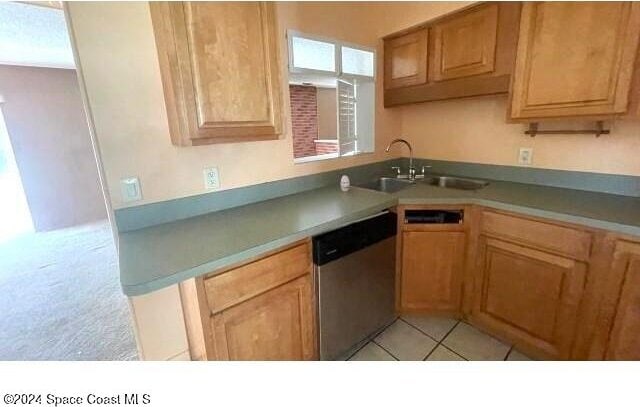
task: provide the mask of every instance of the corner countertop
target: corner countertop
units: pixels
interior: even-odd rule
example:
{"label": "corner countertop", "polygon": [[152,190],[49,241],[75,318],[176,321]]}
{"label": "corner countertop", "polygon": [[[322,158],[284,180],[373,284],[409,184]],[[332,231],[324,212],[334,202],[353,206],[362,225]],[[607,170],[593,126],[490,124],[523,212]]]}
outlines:
{"label": "corner countertop", "polygon": [[177,221],[119,234],[119,258],[122,288],[126,295],[132,296],[145,294],[215,270],[240,262],[301,239],[328,231],[398,204],[475,204],[628,234],[640,236],[640,198],[629,197],[562,188],[490,180],[490,184],[481,190],[467,191],[436,187],[419,182],[392,195],[355,187],[345,193],[334,187],[327,187]]}
{"label": "corner countertop", "polygon": [[142,295],[221,268],[240,262],[301,239],[328,231],[396,205],[398,198],[389,194],[358,188],[343,193],[338,187],[326,187],[261,202],[119,234],[119,259],[121,284],[125,294],[129,296]]}
{"label": "corner countertop", "polygon": [[489,184],[484,188],[474,191],[460,190],[438,187],[419,182],[394,194],[398,199],[400,204],[475,204],[535,216],[627,234],[640,236],[640,198],[555,187],[489,180]]}

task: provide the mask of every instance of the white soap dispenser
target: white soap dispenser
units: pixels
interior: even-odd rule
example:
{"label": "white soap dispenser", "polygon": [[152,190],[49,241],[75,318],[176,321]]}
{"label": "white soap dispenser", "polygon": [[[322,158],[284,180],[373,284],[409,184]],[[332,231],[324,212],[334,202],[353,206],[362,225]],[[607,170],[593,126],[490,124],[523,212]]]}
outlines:
{"label": "white soap dispenser", "polygon": [[345,192],[349,190],[350,188],[350,180],[348,176],[343,174],[340,180],[340,187],[343,192]]}

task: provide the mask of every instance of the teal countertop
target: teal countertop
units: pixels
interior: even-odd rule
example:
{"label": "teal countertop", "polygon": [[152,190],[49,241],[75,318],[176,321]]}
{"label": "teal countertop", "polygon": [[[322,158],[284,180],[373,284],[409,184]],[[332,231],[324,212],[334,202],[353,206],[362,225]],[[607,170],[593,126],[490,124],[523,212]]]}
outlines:
{"label": "teal countertop", "polygon": [[570,189],[537,185],[487,180],[491,183],[484,188],[474,191],[459,190],[428,185],[419,181],[415,184],[394,194],[398,199],[400,204],[476,204],[499,209],[602,229],[628,234],[640,236],[640,198]]}
{"label": "teal countertop", "polygon": [[131,296],[145,294],[215,270],[240,262],[301,239],[328,231],[396,205],[397,197],[384,193],[356,188],[344,193],[337,187],[326,187],[310,191],[286,196],[261,202],[119,234],[119,259],[121,284],[125,294]]}
{"label": "teal countertop", "polygon": [[327,187],[176,221],[119,234],[119,255],[121,282],[124,293],[129,296],[142,295],[221,268],[240,262],[301,239],[328,231],[398,204],[474,204],[629,234],[640,236],[640,198],[536,185],[497,181],[490,181],[489,186],[477,191],[466,191],[430,186],[419,182],[394,194],[389,194],[357,188],[344,193],[336,187]]}

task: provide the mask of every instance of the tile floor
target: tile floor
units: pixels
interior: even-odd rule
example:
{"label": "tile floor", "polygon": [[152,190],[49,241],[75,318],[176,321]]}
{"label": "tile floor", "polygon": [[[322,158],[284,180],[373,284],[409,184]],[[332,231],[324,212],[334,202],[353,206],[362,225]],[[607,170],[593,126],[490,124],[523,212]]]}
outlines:
{"label": "tile floor", "polygon": [[464,322],[454,319],[438,317],[412,316],[404,316],[399,318],[355,353],[349,360],[360,361],[418,361],[422,360],[431,361],[499,361],[503,360],[514,361],[528,361],[532,360],[512,347]]}

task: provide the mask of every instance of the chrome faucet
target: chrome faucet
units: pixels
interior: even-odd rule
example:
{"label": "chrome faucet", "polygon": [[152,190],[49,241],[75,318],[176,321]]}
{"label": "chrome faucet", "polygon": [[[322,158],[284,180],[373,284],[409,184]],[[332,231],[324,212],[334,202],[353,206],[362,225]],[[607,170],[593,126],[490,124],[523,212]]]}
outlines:
{"label": "chrome faucet", "polygon": [[[406,176],[410,181],[414,181],[416,178],[416,170],[413,166],[413,150],[411,145],[406,139],[398,138],[391,141],[384,152],[388,153],[392,145],[399,143],[404,143],[408,147],[409,151],[409,163],[408,176]],[[402,178],[402,177],[398,167],[398,178]]]}

